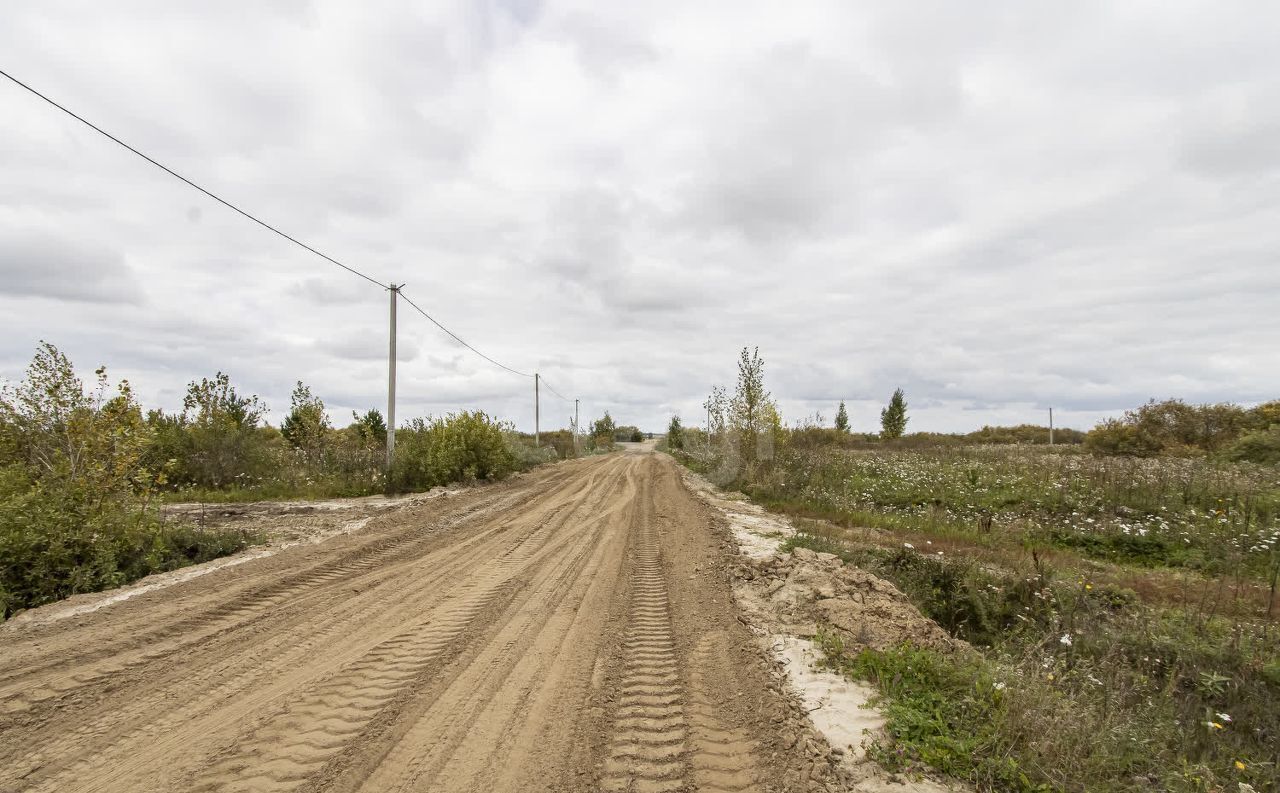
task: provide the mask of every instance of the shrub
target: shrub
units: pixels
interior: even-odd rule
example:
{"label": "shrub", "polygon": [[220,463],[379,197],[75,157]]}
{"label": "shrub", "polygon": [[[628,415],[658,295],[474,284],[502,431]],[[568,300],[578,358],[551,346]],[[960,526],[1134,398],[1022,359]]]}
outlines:
{"label": "shrub", "polygon": [[1135,456],[1150,456],[1165,454],[1186,456],[1218,451],[1261,421],[1261,406],[1252,412],[1230,403],[1191,405],[1172,398],[1161,402],[1152,401],[1135,410],[1127,411],[1122,418],[1105,420],[1087,434],[1085,443],[1088,448],[1096,453]]}
{"label": "shrub", "polygon": [[0,396],[0,548],[0,616],[77,593],[121,585],[145,575],[228,553],[244,547],[251,538],[236,532],[200,532],[189,526],[164,523],[146,508],[154,485],[161,480],[145,467],[146,451],[152,439],[152,425],[144,420],[127,381],[121,381],[109,399],[105,369],[98,369],[96,390],[86,393],[69,360],[51,344],[41,343],[22,383],[5,386]]}
{"label": "shrub", "polygon": [[1264,430],[1258,430],[1241,436],[1227,448],[1224,455],[1227,459],[1239,462],[1250,462],[1262,464],[1280,464],[1280,424],[1275,424]]}
{"label": "shrub", "polygon": [[433,419],[414,419],[404,428],[396,431],[397,450],[392,479],[395,490],[423,490],[450,482],[499,479],[516,470],[516,459],[507,440],[508,427],[480,411],[464,411]]}

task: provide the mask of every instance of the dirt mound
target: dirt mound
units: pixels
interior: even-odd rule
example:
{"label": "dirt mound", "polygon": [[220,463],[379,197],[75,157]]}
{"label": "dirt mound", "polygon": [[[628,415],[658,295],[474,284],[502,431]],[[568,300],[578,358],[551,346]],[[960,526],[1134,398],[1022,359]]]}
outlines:
{"label": "dirt mound", "polygon": [[797,547],[792,553],[761,559],[752,559],[743,566],[742,582],[735,592],[740,602],[762,623],[777,625],[778,632],[799,636],[813,636],[820,625],[832,627],[840,633],[846,648],[885,650],[909,641],[916,645],[947,652],[955,651],[961,645],[937,624],[921,614],[903,593],[890,583],[854,566],[846,565],[834,555]]}

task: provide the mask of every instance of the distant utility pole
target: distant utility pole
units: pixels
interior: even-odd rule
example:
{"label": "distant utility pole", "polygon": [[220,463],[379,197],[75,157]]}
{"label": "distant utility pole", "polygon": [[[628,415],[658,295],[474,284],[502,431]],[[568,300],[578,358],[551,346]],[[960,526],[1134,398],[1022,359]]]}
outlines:
{"label": "distant utility pole", "polygon": [[389,336],[388,379],[386,468],[389,474],[393,465],[395,441],[396,369],[397,315],[397,299],[401,286],[391,283],[388,287],[390,294]]}
{"label": "distant utility pole", "polygon": [[575,457],[578,456],[579,408],[579,399],[575,398],[574,402],[575,406],[575,409],[573,425],[573,431],[574,451]]}
{"label": "distant utility pole", "polygon": [[539,437],[539,395],[540,375],[535,372],[535,446],[540,446]]}
{"label": "distant utility pole", "polygon": [[1053,412],[1053,408],[1049,406],[1049,445],[1054,445],[1054,431]]}

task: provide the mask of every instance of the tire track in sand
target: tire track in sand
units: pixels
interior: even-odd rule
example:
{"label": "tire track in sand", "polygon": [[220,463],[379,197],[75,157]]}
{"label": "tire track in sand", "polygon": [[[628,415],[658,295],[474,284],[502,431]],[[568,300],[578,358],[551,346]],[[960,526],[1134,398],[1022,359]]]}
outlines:
{"label": "tire track in sand", "polygon": [[[554,507],[520,543],[504,553],[461,587],[461,593],[430,618],[377,645],[355,662],[295,694],[287,705],[247,735],[238,735],[233,745],[196,777],[190,789],[204,793],[287,793],[311,783],[346,746],[359,739],[371,722],[390,707],[400,694],[424,673],[432,673],[461,647],[463,635],[477,631],[479,618],[512,592],[515,578],[542,563],[562,556],[561,547],[574,535],[564,532],[565,525],[574,525],[576,516],[597,510],[611,493],[610,488],[591,487],[589,499]],[[588,485],[599,482],[593,475]]]}
{"label": "tire track in sand", "polygon": [[671,623],[669,598],[661,564],[658,536],[649,510],[650,492],[647,487],[641,494],[641,509],[636,512],[640,523],[637,534],[628,625],[623,644],[626,656],[619,687],[620,695],[614,717],[614,730],[600,774],[600,788],[609,791],[636,791],[640,793],[679,791],[685,787],[687,770],[684,757],[688,735],[679,666]]}
{"label": "tire track in sand", "polygon": [[690,700],[689,713],[693,744],[690,762],[692,776],[697,790],[709,793],[732,793],[757,789],[758,777],[754,759],[754,744],[744,730],[727,728],[717,715],[722,710],[712,698],[707,673],[718,666],[722,668],[729,661],[716,651],[728,640],[725,635],[719,632],[706,635],[698,642],[690,663]]}

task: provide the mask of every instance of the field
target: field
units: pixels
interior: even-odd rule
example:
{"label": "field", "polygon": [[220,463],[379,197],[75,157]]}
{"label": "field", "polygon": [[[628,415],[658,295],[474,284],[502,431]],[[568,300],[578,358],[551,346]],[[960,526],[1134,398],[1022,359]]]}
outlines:
{"label": "field", "polygon": [[[803,436],[793,432],[772,460],[762,461],[735,483],[761,505],[793,515],[799,533],[790,544],[834,553],[897,584],[930,617],[976,649],[972,656],[952,657],[908,646],[885,652],[847,652],[835,635],[820,633],[831,665],[880,686],[890,718],[890,736],[876,748],[883,765],[907,772],[931,769],[990,790],[1236,790],[1239,782],[1275,789],[1280,731],[1280,639],[1276,632],[1276,582],[1280,561],[1280,472],[1274,467],[1191,458],[1093,456],[1076,447],[980,446],[868,450],[796,443]],[[706,460],[685,456],[693,466],[706,468]]]}

